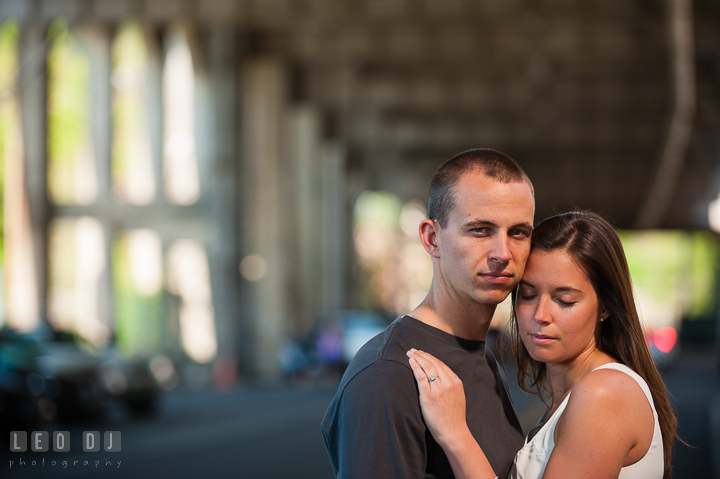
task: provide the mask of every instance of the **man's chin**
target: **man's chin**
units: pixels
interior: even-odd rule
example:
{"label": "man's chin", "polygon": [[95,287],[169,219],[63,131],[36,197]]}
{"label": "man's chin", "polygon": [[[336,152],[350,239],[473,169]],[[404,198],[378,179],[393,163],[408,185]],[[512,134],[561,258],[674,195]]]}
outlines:
{"label": "man's chin", "polygon": [[476,298],[479,303],[491,305],[497,305],[503,302],[510,294],[512,290],[511,289],[506,291],[497,289],[499,290],[488,291],[486,290],[478,294],[477,294]]}

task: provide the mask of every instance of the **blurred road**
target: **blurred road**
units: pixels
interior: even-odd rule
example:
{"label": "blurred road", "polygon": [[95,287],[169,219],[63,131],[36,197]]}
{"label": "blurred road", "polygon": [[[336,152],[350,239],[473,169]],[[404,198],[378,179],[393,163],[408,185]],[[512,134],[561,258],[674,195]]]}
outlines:
{"label": "blurred road", "polygon": [[[71,432],[71,451],[67,453],[10,453],[5,445],[0,453],[0,476],[15,478],[146,478],[171,477],[175,479],[191,478],[278,479],[333,479],[333,474],[325,453],[319,426],[322,417],[334,393],[335,385],[300,388],[284,386],[240,387],[228,392],[206,391],[177,391],[165,396],[160,414],[150,420],[130,420],[117,411],[105,423],[67,426],[62,428]],[[677,363],[664,372],[677,407],[681,437],[694,448],[678,445],[675,459],[675,479],[713,477],[713,445],[718,446],[711,433],[720,434],[720,381],[716,371],[715,355],[709,350],[693,351],[686,349]],[[117,453],[84,453],[81,449],[82,430],[120,431],[122,435],[122,451]],[[524,409],[528,402],[526,397],[519,395],[519,388],[512,388],[525,425],[533,422],[541,408],[537,402],[531,410]],[[512,372],[508,379],[514,385]]]}
{"label": "blurred road", "polygon": [[[119,414],[102,424],[89,424],[63,428],[71,432],[71,451],[67,453],[12,453],[5,451],[1,454],[1,477],[62,479],[99,477],[118,478],[229,478],[276,479],[285,478],[330,479],[334,477],[326,455],[320,430],[320,421],[335,391],[334,386],[300,390],[289,386],[238,388],[228,392],[206,391],[179,391],[167,395],[158,416],[150,420],[127,420]],[[82,430],[120,431],[122,443],[119,453],[86,453],[81,450]],[[21,457],[25,462],[25,466],[18,466]],[[10,470],[10,460],[16,462]],[[64,469],[62,461],[68,461]],[[40,463],[44,457],[45,466]]]}

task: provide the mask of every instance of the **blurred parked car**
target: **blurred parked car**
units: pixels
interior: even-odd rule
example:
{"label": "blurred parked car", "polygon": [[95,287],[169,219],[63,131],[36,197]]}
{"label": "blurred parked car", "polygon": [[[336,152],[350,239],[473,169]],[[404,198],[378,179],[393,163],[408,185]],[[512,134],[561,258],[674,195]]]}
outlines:
{"label": "blurred parked car", "polygon": [[6,328],[0,331],[0,413],[7,417],[12,415],[29,425],[42,421],[99,419],[113,400],[121,400],[133,413],[152,413],[155,409],[160,392],[174,377],[175,373],[172,363],[167,357],[160,355],[149,358],[124,359],[113,345],[99,349],[76,335],[66,332],[57,332],[41,328],[29,334],[21,334]]}
{"label": "blurred parked car", "polygon": [[[22,429],[36,424],[42,420],[41,410],[45,407],[52,407],[50,403],[42,401],[39,396],[32,393],[38,391],[38,384],[41,377],[38,373],[35,359],[42,353],[37,343],[10,331],[0,331],[0,415],[3,419],[3,426],[9,430],[14,429]],[[50,391],[57,390],[57,382],[49,381]]]}
{"label": "blurred parked car", "polygon": [[277,358],[280,367],[290,379],[299,381],[316,380],[321,378],[338,379],[359,349],[374,336],[383,332],[391,322],[387,318],[376,312],[360,310],[341,310],[335,311],[320,319],[316,328],[305,338],[292,338],[279,352]]}
{"label": "blurred parked car", "polygon": [[367,342],[375,336],[383,332],[389,324],[389,321],[383,316],[378,313],[370,311],[354,310],[346,310],[338,312],[339,321],[342,331],[342,357],[347,366],[359,349]]}
{"label": "blurred parked car", "polygon": [[315,353],[323,364],[340,366],[343,372],[360,348],[373,337],[383,332],[391,322],[387,318],[376,312],[364,310],[340,310],[331,313],[320,322],[320,327],[316,330],[314,343]]}

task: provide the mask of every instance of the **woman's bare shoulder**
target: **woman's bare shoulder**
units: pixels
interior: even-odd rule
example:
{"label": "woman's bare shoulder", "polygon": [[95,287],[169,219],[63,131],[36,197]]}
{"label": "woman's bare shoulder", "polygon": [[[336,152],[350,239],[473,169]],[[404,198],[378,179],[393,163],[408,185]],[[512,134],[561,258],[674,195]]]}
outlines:
{"label": "woman's bare shoulder", "polygon": [[587,374],[576,383],[572,390],[572,396],[574,396],[575,402],[595,401],[610,402],[616,402],[639,401],[641,405],[647,404],[647,398],[642,388],[634,378],[627,373],[616,369],[596,369]]}
{"label": "woman's bare shoulder", "polygon": [[641,431],[645,423],[653,421],[652,410],[644,391],[634,378],[624,372],[613,369],[598,369],[589,373],[574,385],[563,419],[564,423],[572,422],[579,424],[583,427],[598,427],[607,431],[614,429],[632,435],[632,431]]}

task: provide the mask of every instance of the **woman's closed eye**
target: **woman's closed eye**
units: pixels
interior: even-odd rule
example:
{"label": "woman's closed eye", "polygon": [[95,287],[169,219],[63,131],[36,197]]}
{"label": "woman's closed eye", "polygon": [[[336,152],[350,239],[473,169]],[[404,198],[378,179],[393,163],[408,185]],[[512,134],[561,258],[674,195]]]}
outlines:
{"label": "woman's closed eye", "polygon": [[519,297],[521,300],[528,301],[533,299],[537,297],[537,292],[530,290],[523,290],[522,287],[519,291]]}
{"label": "woman's closed eye", "polygon": [[577,303],[577,301],[566,301],[558,299],[558,304],[559,302],[562,307],[570,307]]}

